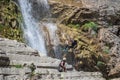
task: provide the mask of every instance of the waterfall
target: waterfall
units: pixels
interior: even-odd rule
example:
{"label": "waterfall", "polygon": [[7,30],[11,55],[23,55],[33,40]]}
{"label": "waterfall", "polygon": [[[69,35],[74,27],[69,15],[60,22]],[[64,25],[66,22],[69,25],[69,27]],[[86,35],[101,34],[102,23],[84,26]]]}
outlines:
{"label": "waterfall", "polygon": [[[57,28],[55,24],[54,24],[48,20],[46,21],[42,21],[43,18],[47,18],[46,19],[50,17],[49,7],[47,1],[48,0],[18,0],[19,2],[19,3],[21,10],[24,22],[23,27],[22,27],[24,32],[24,36],[28,45],[37,50],[42,54],[39,55],[41,55],[47,56],[48,55],[47,48],[48,45],[52,45],[54,47],[51,47],[55,50],[56,50],[56,46],[58,46],[59,39],[58,38],[56,34],[56,32]],[[58,53],[54,54],[57,55],[57,54]]]}

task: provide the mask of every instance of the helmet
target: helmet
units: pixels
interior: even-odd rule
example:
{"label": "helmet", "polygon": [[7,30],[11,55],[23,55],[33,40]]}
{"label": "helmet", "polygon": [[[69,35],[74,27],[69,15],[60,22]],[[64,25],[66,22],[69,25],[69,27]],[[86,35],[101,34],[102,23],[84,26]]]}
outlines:
{"label": "helmet", "polygon": [[64,56],[63,60],[66,61],[66,58]]}

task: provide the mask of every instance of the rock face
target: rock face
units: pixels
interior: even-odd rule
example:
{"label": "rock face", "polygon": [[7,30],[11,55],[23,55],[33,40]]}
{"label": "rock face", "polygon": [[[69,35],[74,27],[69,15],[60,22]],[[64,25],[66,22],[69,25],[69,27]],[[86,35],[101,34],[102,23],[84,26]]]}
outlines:
{"label": "rock face", "polygon": [[[111,24],[120,24],[119,21],[119,16],[120,18],[119,12],[120,14],[120,9],[119,5],[120,1],[118,0],[115,1],[111,0],[103,0],[105,1],[97,0],[76,0],[78,1],[72,0],[67,0],[69,1],[65,0],[66,1],[60,0],[49,0],[49,2],[51,6],[51,12],[54,18],[57,18],[58,22],[67,23],[67,24],[70,23],[78,23],[82,25],[83,24],[86,22],[93,21],[97,22],[98,24],[103,26]],[[71,3],[71,4],[68,3],[72,2]],[[78,4],[80,5],[77,5]]]}
{"label": "rock face", "polygon": [[[49,2],[51,9],[52,16],[59,25],[62,24],[69,26],[67,25],[71,24],[79,24],[80,29],[85,24],[89,22],[95,22],[98,26],[99,30],[98,28],[97,38],[96,36],[97,39],[93,39],[93,44],[95,40],[99,42],[95,43],[97,46],[99,43],[99,51],[97,49],[97,52],[98,56],[100,51],[104,51],[101,53],[107,53],[110,58],[109,61],[106,60],[108,64],[106,69],[109,77],[120,77],[120,70],[119,72],[120,66],[120,46],[120,4],[119,6],[120,1],[118,0],[82,0],[49,0]],[[69,34],[69,33],[66,35],[74,36],[74,35],[79,37],[84,41],[87,42],[88,42],[91,40],[87,41],[84,37],[84,39],[81,38],[81,32],[79,31],[77,35],[73,33],[75,32],[70,31],[74,34]],[[82,52],[79,52],[78,56],[80,57],[84,55],[85,55],[84,53],[85,53],[89,55],[91,54],[87,51],[84,52],[82,50]],[[79,58],[79,62],[82,59],[84,58]],[[87,35],[90,35],[89,31]],[[62,33],[64,30],[61,29]],[[105,55],[104,58],[105,59],[106,59]],[[68,30],[64,31],[67,32],[67,31]],[[64,34],[65,33],[61,34],[64,35]],[[83,36],[87,37],[86,36],[86,35]],[[94,47],[93,47],[94,49],[96,48]],[[91,60],[90,57],[89,59]],[[88,59],[87,61],[89,62]],[[83,55],[81,54],[83,53]]]}
{"label": "rock face", "polygon": [[[100,32],[100,39],[102,43],[101,44],[109,47],[110,54],[111,58],[108,64],[108,69],[110,70],[108,75],[111,77],[119,77],[120,75],[119,76],[120,72],[120,69],[119,71],[120,67],[119,64],[120,66],[120,39],[119,35],[120,37],[119,30],[120,27],[118,26],[113,26],[113,27],[105,29],[101,29]],[[107,44],[104,44],[105,43]]]}
{"label": "rock face", "polygon": [[[98,65],[96,65],[100,62],[104,62],[105,64],[108,60],[108,56],[109,55],[105,54],[104,53],[101,49],[99,42],[95,36],[93,39],[92,35],[88,35],[88,33],[83,32],[80,30],[78,30],[74,28],[70,28],[65,26],[66,25],[60,25],[59,23],[59,29],[61,33],[59,33],[60,40],[62,43],[61,45],[63,46],[63,50],[62,53],[66,55],[68,63],[74,65],[72,66],[76,66],[78,69],[76,70],[92,71],[98,71],[99,69],[98,70]],[[70,48],[70,50],[68,47],[68,50],[64,48],[67,45],[67,46],[71,46],[71,41],[69,41],[70,39],[78,41],[77,42],[77,43],[75,47],[74,48]],[[66,44],[66,41],[70,42],[69,43],[69,44]],[[104,71],[103,69],[105,69],[104,67],[102,70]],[[103,58],[106,57],[105,59]]]}
{"label": "rock face", "polygon": [[60,79],[69,80],[89,80],[87,79],[94,80],[105,80],[102,76],[102,74],[98,72],[84,72],[70,71],[72,70],[72,66],[67,64],[66,66],[67,66],[68,71],[66,72],[58,72],[58,70],[57,69],[60,62],[60,60],[51,58],[49,57],[41,57],[39,56],[37,51],[33,49],[22,43],[20,43],[14,40],[14,41],[8,39],[2,38],[0,38],[0,80],[32,80],[62,80]]}

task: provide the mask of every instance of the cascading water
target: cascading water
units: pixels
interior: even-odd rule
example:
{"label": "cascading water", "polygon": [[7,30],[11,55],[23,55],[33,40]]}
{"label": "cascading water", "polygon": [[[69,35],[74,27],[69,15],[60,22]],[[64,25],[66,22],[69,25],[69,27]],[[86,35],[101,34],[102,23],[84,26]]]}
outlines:
{"label": "cascading water", "polygon": [[[47,48],[46,50],[47,45],[51,44],[52,45],[54,50],[56,50],[56,46],[58,46],[59,39],[57,37],[56,33],[57,27],[55,26],[56,25],[48,21],[46,22],[42,22],[42,19],[45,18],[47,19],[50,15],[49,11],[49,7],[47,3],[47,0],[17,0],[19,1],[19,5],[20,5],[23,17],[24,22],[23,29],[25,38],[28,45],[37,50],[41,53],[43,53],[39,55],[45,55],[46,57],[47,53]],[[40,22],[41,20],[41,24]]]}

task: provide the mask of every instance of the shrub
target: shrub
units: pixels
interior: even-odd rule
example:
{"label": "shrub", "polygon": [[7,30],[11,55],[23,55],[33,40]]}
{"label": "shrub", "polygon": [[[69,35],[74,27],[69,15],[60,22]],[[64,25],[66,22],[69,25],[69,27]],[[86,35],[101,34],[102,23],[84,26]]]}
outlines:
{"label": "shrub", "polygon": [[82,28],[84,31],[88,31],[90,29],[94,30],[96,33],[98,29],[97,24],[96,24],[93,22],[87,22],[89,23],[85,23],[82,27]]}

